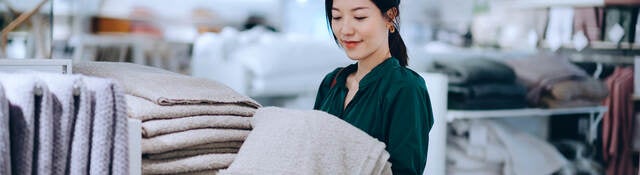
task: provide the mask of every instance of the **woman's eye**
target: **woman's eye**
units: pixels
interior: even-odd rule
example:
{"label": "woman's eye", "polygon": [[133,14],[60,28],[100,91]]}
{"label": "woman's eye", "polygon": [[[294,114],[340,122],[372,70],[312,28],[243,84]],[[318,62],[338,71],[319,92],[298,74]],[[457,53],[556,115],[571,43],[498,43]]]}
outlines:
{"label": "woman's eye", "polygon": [[331,19],[335,20],[339,20],[343,17],[334,17]]}
{"label": "woman's eye", "polygon": [[356,20],[363,20],[367,18],[368,17],[355,17]]}

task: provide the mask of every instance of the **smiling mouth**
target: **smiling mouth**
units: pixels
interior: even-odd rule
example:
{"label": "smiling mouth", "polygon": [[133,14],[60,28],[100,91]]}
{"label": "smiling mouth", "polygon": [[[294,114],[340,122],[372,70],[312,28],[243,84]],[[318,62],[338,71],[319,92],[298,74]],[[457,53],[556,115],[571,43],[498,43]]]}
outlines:
{"label": "smiling mouth", "polygon": [[343,41],[344,47],[349,48],[347,49],[351,49],[356,47],[363,41]]}

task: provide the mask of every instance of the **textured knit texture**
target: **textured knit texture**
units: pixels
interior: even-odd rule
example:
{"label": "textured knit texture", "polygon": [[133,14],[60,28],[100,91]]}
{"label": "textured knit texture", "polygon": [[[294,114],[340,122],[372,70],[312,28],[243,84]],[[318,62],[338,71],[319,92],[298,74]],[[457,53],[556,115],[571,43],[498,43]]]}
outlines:
{"label": "textured knit texture", "polygon": [[53,96],[54,111],[53,114],[54,129],[53,160],[53,174],[64,174],[67,167],[67,160],[69,159],[73,124],[75,120],[74,94],[73,93],[75,84],[81,81],[79,76],[72,76],[56,74],[38,74],[37,77],[47,84],[48,87]]}
{"label": "textured knit texture", "polygon": [[110,165],[112,158],[113,143],[114,129],[113,131],[114,123],[115,110],[114,98],[113,83],[109,80],[97,78],[85,77],[84,79],[85,83],[91,92],[94,94],[95,102],[94,114],[92,128],[90,162],[89,174],[95,175],[110,174]]}
{"label": "textured knit texture", "polygon": [[32,174],[33,168],[35,124],[35,95],[36,81],[34,77],[26,75],[8,74],[0,74],[0,84],[4,85],[6,98],[8,99],[10,107],[9,111],[10,116],[11,154],[12,174]]}
{"label": "textured knit texture", "polygon": [[127,63],[95,62],[74,63],[73,69],[75,72],[87,75],[114,79],[124,86],[127,94],[130,94],[150,100],[157,104],[163,105],[186,104],[200,104],[204,103],[217,104],[236,104],[245,106],[260,107],[258,103],[252,99],[242,95],[236,92],[232,89],[220,83],[210,80],[186,76],[173,73],[155,68]]}
{"label": "textured knit texture", "polygon": [[41,94],[36,98],[36,108],[39,108],[35,114],[35,119],[37,120],[36,131],[37,140],[34,145],[35,145],[37,152],[34,152],[37,160],[34,160],[34,163],[37,163],[37,174],[52,174],[53,164],[53,155],[54,135],[53,106],[52,95],[49,91],[47,86],[43,81],[42,83],[37,77],[38,85]]}
{"label": "textured knit texture", "polygon": [[209,143],[186,148],[184,149],[211,149],[228,148],[238,148],[238,149],[242,146],[243,142],[241,141],[230,141],[232,142],[227,142]]}
{"label": "textured knit texture", "polygon": [[158,160],[169,159],[182,158],[200,155],[218,153],[218,154],[223,153],[237,153],[239,149],[240,148],[220,148],[216,149],[186,149],[167,152],[166,153],[152,154],[145,155],[145,158],[151,160]]}
{"label": "textured knit texture", "polygon": [[113,88],[113,92],[115,109],[114,124],[113,153],[113,157],[111,165],[111,170],[112,174],[129,174],[129,150],[127,118],[127,107],[124,92],[118,84],[114,84]]}
{"label": "textured knit texture", "polygon": [[200,105],[184,105],[162,106],[156,104],[148,100],[130,95],[126,95],[126,99],[128,107],[128,113],[129,117],[142,120],[143,122],[148,120],[157,119],[168,119],[185,117],[189,116],[206,115],[229,115],[248,116],[252,116],[256,109],[252,107],[241,106],[232,104],[222,104]]}
{"label": "textured knit texture", "polygon": [[211,143],[227,142],[236,141],[244,141],[249,133],[250,131],[245,130],[223,129],[194,129],[196,130],[191,130],[163,135],[158,136],[150,138],[143,138],[141,142],[142,146],[142,154],[153,153],[160,153],[175,150]]}
{"label": "textured knit texture", "polygon": [[11,145],[10,138],[9,117],[8,102],[6,98],[4,92],[4,88],[0,82],[0,174],[11,174]]}
{"label": "textured knit texture", "polygon": [[152,120],[142,123],[142,133],[144,137],[151,137],[164,134],[177,132],[189,130],[193,129],[212,128],[241,129],[245,130],[251,129],[251,117],[234,116],[224,115],[217,116],[210,115],[206,116],[197,116],[173,119],[166,119]]}
{"label": "textured knit texture", "polygon": [[75,120],[71,143],[70,158],[66,172],[69,174],[76,175],[89,174],[89,169],[91,145],[92,125],[94,115],[93,110],[95,107],[95,100],[92,94],[86,86],[84,81],[81,81],[76,85],[80,92],[78,99],[74,104],[77,112],[75,115],[76,120]]}
{"label": "textured knit texture", "polygon": [[202,155],[185,158],[166,160],[143,160],[142,165],[142,174],[170,174],[183,173],[196,172],[210,170],[216,170],[225,168],[229,166],[234,160],[236,154],[205,154],[207,155]]}
{"label": "textured knit texture", "polygon": [[320,111],[307,111],[291,110],[272,107],[258,109],[254,117],[253,130],[241,148],[236,158],[229,168],[220,172],[220,174],[351,174],[355,175],[362,174],[390,174],[390,167],[386,164],[389,154],[384,150],[385,145],[373,137],[336,117]]}

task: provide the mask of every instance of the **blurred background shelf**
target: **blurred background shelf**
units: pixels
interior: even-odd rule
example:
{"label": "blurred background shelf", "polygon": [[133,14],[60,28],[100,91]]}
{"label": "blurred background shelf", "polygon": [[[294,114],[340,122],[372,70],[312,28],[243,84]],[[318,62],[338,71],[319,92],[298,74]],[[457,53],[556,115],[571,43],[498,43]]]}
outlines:
{"label": "blurred background shelf", "polygon": [[470,119],[493,118],[516,117],[527,117],[546,116],[557,115],[580,114],[599,114],[603,113],[607,111],[607,107],[603,106],[597,106],[595,107],[590,107],[568,108],[553,109],[533,108],[519,109],[497,110],[448,110],[447,115],[447,120],[450,122],[454,120],[461,119]]}

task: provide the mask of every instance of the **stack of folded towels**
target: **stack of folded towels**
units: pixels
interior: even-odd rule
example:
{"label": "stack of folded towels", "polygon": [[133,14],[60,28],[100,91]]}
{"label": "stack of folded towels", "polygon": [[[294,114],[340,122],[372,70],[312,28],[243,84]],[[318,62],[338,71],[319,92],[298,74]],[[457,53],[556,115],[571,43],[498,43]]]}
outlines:
{"label": "stack of folded towels", "polygon": [[127,63],[87,62],[74,64],[73,71],[82,74],[113,79],[119,82],[125,89],[129,117],[142,120],[142,151],[143,155],[142,168],[143,174],[214,173],[221,169],[227,168],[233,161],[239,149],[251,130],[251,117],[260,106],[256,101],[242,95],[219,83],[208,80],[190,77],[155,68]]}

